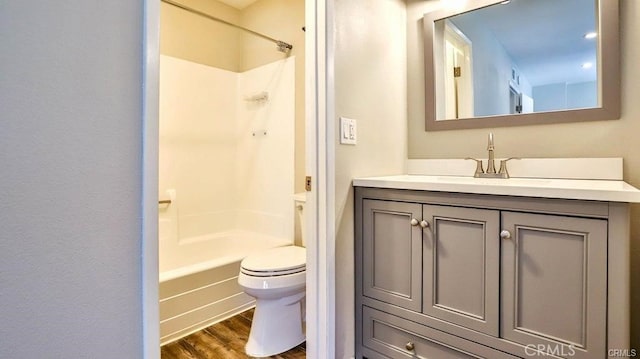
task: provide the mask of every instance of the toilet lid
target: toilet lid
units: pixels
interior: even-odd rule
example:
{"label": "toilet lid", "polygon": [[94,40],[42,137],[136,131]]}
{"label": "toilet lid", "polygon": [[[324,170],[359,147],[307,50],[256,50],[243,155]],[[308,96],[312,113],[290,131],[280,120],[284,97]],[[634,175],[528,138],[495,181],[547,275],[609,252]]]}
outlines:
{"label": "toilet lid", "polygon": [[241,263],[242,269],[252,272],[261,273],[286,272],[290,273],[297,272],[305,269],[306,265],[306,249],[302,247],[292,246],[285,246],[271,249],[258,253],[247,256]]}

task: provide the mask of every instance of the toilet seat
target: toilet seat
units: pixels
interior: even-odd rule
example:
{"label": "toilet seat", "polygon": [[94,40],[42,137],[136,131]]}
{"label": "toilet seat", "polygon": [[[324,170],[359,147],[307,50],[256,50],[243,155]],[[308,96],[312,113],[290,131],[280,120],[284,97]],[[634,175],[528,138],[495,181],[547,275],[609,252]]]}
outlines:
{"label": "toilet seat", "polygon": [[248,256],[241,263],[241,273],[249,276],[260,277],[270,277],[290,275],[306,271],[306,249],[302,247],[292,246],[287,246],[270,249],[266,251]]}
{"label": "toilet seat", "polygon": [[243,268],[241,268],[241,272],[246,275],[257,277],[267,277],[282,276],[287,275],[294,274],[306,271],[305,265],[301,267],[303,268],[298,268],[294,269],[279,271],[254,271]]}

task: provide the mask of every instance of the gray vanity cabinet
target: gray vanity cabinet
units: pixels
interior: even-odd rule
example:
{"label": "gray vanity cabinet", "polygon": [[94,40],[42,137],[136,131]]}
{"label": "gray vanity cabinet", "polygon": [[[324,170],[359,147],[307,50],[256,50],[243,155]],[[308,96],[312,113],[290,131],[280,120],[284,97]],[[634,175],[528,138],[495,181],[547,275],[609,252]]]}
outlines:
{"label": "gray vanity cabinet", "polygon": [[519,343],[553,348],[575,358],[602,358],[606,357],[607,243],[607,220],[522,213],[503,212],[502,217],[503,238],[502,243],[502,330],[501,337]]}
{"label": "gray vanity cabinet", "polygon": [[[601,359],[607,357],[607,292],[609,217],[609,203],[600,202],[523,198],[431,192],[377,189],[356,187],[356,237],[355,248],[356,278],[356,358],[515,358],[519,357]],[[544,353],[533,351],[543,347]]]}
{"label": "gray vanity cabinet", "polygon": [[499,294],[499,243],[498,228],[500,215],[499,211],[493,210],[434,205],[424,205],[422,218],[429,224],[423,231],[423,313],[433,317],[496,336],[499,330],[498,316]]}
{"label": "gray vanity cabinet", "polygon": [[413,203],[370,200],[364,200],[363,205],[363,235],[368,239],[363,245],[363,256],[368,259],[363,264],[363,285],[364,295],[414,311],[420,311],[421,307],[422,269],[422,232],[419,226],[411,224],[412,220],[417,221],[422,215],[421,205]]}
{"label": "gray vanity cabinet", "polygon": [[367,307],[363,307],[363,326],[364,346],[373,349],[376,353],[368,353],[367,358],[403,358],[436,359],[470,359],[474,358],[499,359],[516,359],[517,357],[432,328],[424,327],[414,322],[377,310]]}

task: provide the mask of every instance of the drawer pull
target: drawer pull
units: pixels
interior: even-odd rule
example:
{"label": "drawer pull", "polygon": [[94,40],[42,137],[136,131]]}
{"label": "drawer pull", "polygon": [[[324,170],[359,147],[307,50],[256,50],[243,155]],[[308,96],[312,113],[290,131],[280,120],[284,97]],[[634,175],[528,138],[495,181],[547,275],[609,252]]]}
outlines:
{"label": "drawer pull", "polygon": [[422,228],[428,228],[429,226],[429,222],[425,221],[427,220],[421,220],[423,221],[419,221],[421,222],[419,223]]}
{"label": "drawer pull", "polygon": [[413,351],[415,348],[415,346],[413,342],[407,342],[405,346],[406,350],[411,351]]}
{"label": "drawer pull", "polygon": [[500,238],[505,239],[511,239],[511,233],[507,230],[502,230],[500,233]]}
{"label": "drawer pull", "polygon": [[411,225],[413,226],[417,226],[419,222],[418,221],[417,219],[413,218],[412,218],[410,222]]}

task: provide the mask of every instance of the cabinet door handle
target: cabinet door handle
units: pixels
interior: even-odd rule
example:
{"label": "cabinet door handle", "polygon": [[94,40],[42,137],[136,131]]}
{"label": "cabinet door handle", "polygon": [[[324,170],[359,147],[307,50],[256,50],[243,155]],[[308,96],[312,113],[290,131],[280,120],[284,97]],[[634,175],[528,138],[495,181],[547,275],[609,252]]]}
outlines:
{"label": "cabinet door handle", "polygon": [[405,346],[406,350],[411,351],[412,351],[416,348],[415,347],[413,342],[407,342]]}
{"label": "cabinet door handle", "polygon": [[421,220],[423,221],[419,221],[421,222],[419,223],[422,228],[427,228],[431,225],[428,224],[430,223],[425,220]]}
{"label": "cabinet door handle", "polygon": [[417,226],[419,222],[418,221],[417,219],[413,218],[412,218],[410,222],[411,226]]}
{"label": "cabinet door handle", "polygon": [[511,239],[511,233],[507,230],[502,230],[500,233],[500,238],[503,239]]}

